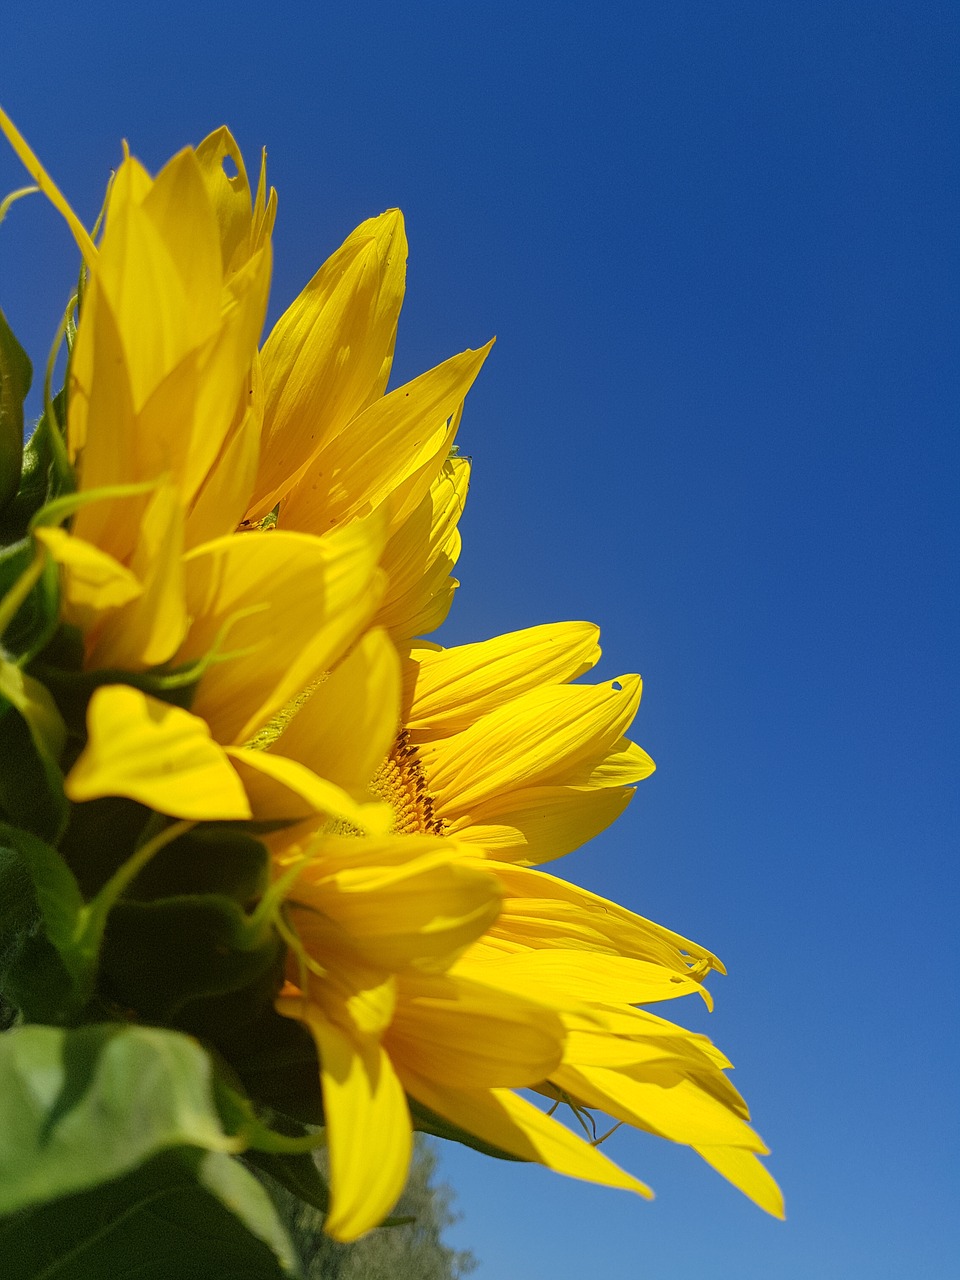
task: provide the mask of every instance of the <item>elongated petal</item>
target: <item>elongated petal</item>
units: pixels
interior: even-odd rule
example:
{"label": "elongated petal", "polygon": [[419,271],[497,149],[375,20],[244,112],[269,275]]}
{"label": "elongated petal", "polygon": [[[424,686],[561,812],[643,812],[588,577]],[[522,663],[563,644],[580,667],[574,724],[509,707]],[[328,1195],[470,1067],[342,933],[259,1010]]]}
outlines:
{"label": "elongated petal", "polygon": [[399,717],[400,685],[399,659],[385,632],[376,628],[367,632],[344,660],[323,680],[287,723],[275,746],[276,752],[302,762],[322,776],[334,782],[358,798],[368,797],[370,783],[396,737]]}
{"label": "elongated petal", "polygon": [[232,656],[211,666],[202,680],[194,705],[221,742],[244,742],[341,656],[376,609],[383,587],[375,566],[382,546],[382,536],[374,525],[356,524],[323,540],[277,530],[222,538],[195,549],[186,556],[188,603],[194,622],[178,660],[182,661],[205,656],[228,627],[223,646]]}
{"label": "elongated petal", "polygon": [[713,954],[697,944],[610,901],[543,871],[490,861],[487,865],[498,875],[505,894],[500,916],[490,932],[494,935],[532,948],[553,947],[593,950],[653,961],[682,974],[694,969],[704,974],[711,968],[724,973],[722,964]]}
{"label": "elongated petal", "polygon": [[470,1090],[438,1085],[404,1066],[398,1067],[406,1092],[442,1117],[521,1160],[539,1163],[559,1173],[607,1186],[630,1190],[646,1198],[653,1198],[650,1189],[621,1169],[595,1148],[523,1098],[506,1089]]}
{"label": "elongated petal", "polygon": [[188,517],[185,532],[185,547],[189,549],[230,533],[240,524],[249,501],[258,464],[263,414],[263,386],[259,357],[255,356],[251,366],[248,402],[237,423],[224,442],[220,455],[211,467],[194,501]]}
{"label": "elongated petal", "polygon": [[347,1243],[377,1225],[389,1213],[404,1188],[412,1150],[412,1128],[405,1096],[386,1052],[374,1041],[356,1043],[309,1005],[303,1009],[299,1000],[277,1002],[280,1013],[305,1020],[316,1042],[320,1061],[331,1188],[331,1206],[323,1228],[330,1237]]}
{"label": "elongated petal", "polygon": [[413,741],[434,740],[464,731],[483,716],[520,696],[547,685],[567,683],[591,668],[599,658],[598,627],[588,622],[545,624],[485,641],[447,649],[413,648],[404,672],[404,699],[405,721]]}
{"label": "elongated petal", "polygon": [[552,1074],[562,1058],[564,1028],[555,1012],[532,999],[498,990],[461,975],[431,975],[407,972],[398,977],[398,1004],[384,1041],[396,1062],[438,1083],[466,1088],[517,1087],[534,1084]]}
{"label": "elongated petal", "polygon": [[693,979],[657,964],[628,957],[606,955],[594,952],[541,949],[479,961],[469,952],[457,966],[457,971],[515,992],[536,992],[537,998],[554,1005],[562,1011],[577,1002],[640,1004],[672,998],[699,991],[699,984]]}
{"label": "elongated petal", "polygon": [[496,916],[500,904],[497,881],[480,868],[456,864],[457,847],[448,841],[429,837],[395,837],[391,840],[348,840],[356,849],[352,854],[341,853],[344,841],[329,840],[318,846],[315,857],[290,890],[291,908],[299,936],[316,957],[345,948],[368,963],[394,972],[411,964],[425,968],[444,968],[481,935]]}
{"label": "elongated petal", "polygon": [[420,748],[425,767],[429,772],[432,791],[451,818],[499,792],[520,786],[530,786],[561,779],[584,761],[602,758],[632,720],[639,702],[641,686],[640,677],[626,676],[605,686],[551,686],[535,688],[488,713],[463,732]]}
{"label": "elongated petal", "polygon": [[612,1068],[600,1066],[575,1066],[565,1063],[551,1076],[552,1081],[588,1106],[597,1108],[631,1125],[687,1145],[729,1145],[760,1152],[766,1152],[764,1144],[734,1109],[726,1105],[698,1082],[688,1078],[673,1064]]}
{"label": "elongated petal", "polygon": [[79,802],[106,796],[126,796],[172,817],[194,820],[222,820],[249,819],[252,813],[242,786],[223,749],[211,740],[206,722],[183,709],[161,702],[128,685],[105,685],[94,691],[87,712],[88,743],[66,779],[65,789],[69,799]]}
{"label": "elongated petal", "polygon": [[[197,146],[195,155],[218,222],[223,271],[227,271],[250,253],[253,217],[252,193],[241,151],[229,130],[224,126],[209,135]],[[226,174],[224,160],[231,161],[236,171],[231,177]]]}
{"label": "elongated petal", "polygon": [[762,1209],[776,1218],[782,1219],[786,1217],[782,1192],[770,1174],[754,1153],[739,1147],[705,1146],[696,1146],[694,1148],[703,1159]]}
{"label": "elongated petal", "polygon": [[586,787],[550,786],[520,789],[496,796],[473,807],[468,814],[449,822],[448,830],[462,841],[500,861],[532,866],[560,857],[586,843],[618,818],[634,794],[633,788],[609,787],[593,789]]}
{"label": "elongated petal", "polygon": [[86,262],[91,265],[96,261],[97,251],[88,233],[67,201],[5,112],[0,107],[0,127],[36,184],[66,220]]}
{"label": "elongated petal", "polygon": [[[378,400],[357,417],[330,442],[293,491],[285,498],[280,519],[284,526],[318,533],[374,510],[411,477],[423,475],[423,492],[415,494],[414,508],[422,499],[440,470],[449,445],[449,421],[468,392],[489,350],[489,345],[481,350],[463,352]],[[399,525],[402,513],[399,509],[393,515]]]}
{"label": "elongated petal", "polygon": [[460,536],[456,527],[465,503],[470,467],[467,459],[455,457],[447,460],[427,494],[410,517],[401,523],[389,540],[381,563],[388,576],[388,590],[377,616],[378,623],[387,628],[398,644],[433,630],[445,619],[458,583],[450,574],[460,554]]}
{"label": "elongated petal", "polygon": [[[392,210],[361,225],[320,270],[274,328],[262,352],[266,385],[265,442],[250,518],[258,519],[275,505],[314,462],[325,443],[342,431],[347,423],[382,393],[390,368],[403,289],[407,245],[400,211]],[[285,518],[286,528],[305,528],[309,526]]]}
{"label": "elongated petal", "polygon": [[188,624],[184,587],[182,559],[183,545],[183,514],[178,495],[172,484],[166,483],[159,486],[151,496],[143,515],[131,561],[131,568],[143,586],[142,592],[120,609],[106,616],[88,639],[87,662],[89,666],[137,671],[164,663],[173,655],[182,640]]}
{"label": "elongated petal", "polygon": [[345,822],[362,831],[382,833],[389,829],[392,817],[387,806],[377,803],[359,804],[339,786],[318,776],[297,761],[286,759],[269,751],[229,747],[225,751],[243,782],[255,818],[264,821],[297,821],[313,815],[319,827],[321,817]]}

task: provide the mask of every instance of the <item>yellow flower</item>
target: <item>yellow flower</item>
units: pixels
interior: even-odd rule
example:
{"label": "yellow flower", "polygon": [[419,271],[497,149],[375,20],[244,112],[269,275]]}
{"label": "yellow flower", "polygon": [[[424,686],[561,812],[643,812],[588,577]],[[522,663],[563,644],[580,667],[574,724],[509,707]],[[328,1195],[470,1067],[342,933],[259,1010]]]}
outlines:
{"label": "yellow flower", "polygon": [[496,918],[500,896],[495,878],[451,839],[420,836],[378,840],[322,840],[291,894],[287,909],[304,970],[277,1002],[279,1012],[304,1022],[317,1042],[331,1177],[331,1208],[324,1229],[339,1240],[351,1240],[378,1223],[396,1202],[408,1174],[413,1123],[405,1094],[520,1158],[539,1160],[562,1172],[647,1194],[646,1188],[512,1090],[536,1084],[561,1066],[566,1032],[558,1013],[536,999],[445,969]]}
{"label": "yellow flower", "polygon": [[[3,113],[0,126],[73,231],[88,271],[68,380],[67,446],[80,491],[32,530],[37,546],[60,566],[63,618],[84,634],[84,668],[100,681],[88,701],[85,744],[64,785],[73,802],[123,795],[172,818],[269,822],[276,897],[287,896],[277,927],[289,943],[288,981],[276,1008],[307,1025],[317,1045],[331,1168],[330,1235],[350,1241],[388,1214],[406,1179],[414,1123],[450,1131],[570,1175],[650,1195],[645,1186],[516,1090],[530,1088],[583,1119],[593,1112],[688,1145],[772,1214],[783,1213],[778,1190],[756,1156],[766,1152],[713,1044],[636,1006],[697,992],[718,959],[692,942],[535,867],[588,841],[621,813],[654,762],[625,735],[641,701],[638,675],[594,685],[574,683],[598,661],[597,629],[588,623],[556,623],[449,649],[413,639],[440,624],[451,603],[470,464],[451,452],[464,399],[490,348],[465,351],[387,393],[405,280],[406,238],[398,210],[365,221],[318,271],[257,353],[269,282],[275,197],[262,174],[254,197],[237,146],[225,129],[174,157],[154,179],[127,154],[110,189],[101,243],[95,243]],[[15,692],[42,733],[42,682]]]}
{"label": "yellow flower", "polygon": [[[695,992],[711,1002],[702,980],[721,963],[706,949],[619,906],[528,865],[568,852],[600,830],[620,812],[653,762],[624,736],[640,699],[639,677],[597,686],[570,684],[598,659],[597,629],[587,623],[545,626],[450,650],[422,644],[410,646],[403,667],[402,728],[372,786],[393,810],[393,841],[352,840],[350,913],[343,914],[342,841],[315,841],[287,906],[302,969],[290,968],[293,988],[277,1003],[280,1011],[307,1024],[318,1046],[330,1151],[333,1201],[328,1231],[351,1240],[389,1210],[402,1184],[408,1158],[411,1098],[421,1120],[432,1115],[494,1148],[575,1176],[648,1194],[646,1188],[514,1090],[530,1086],[585,1116],[592,1110],[692,1147],[768,1212],[783,1215],[779,1191],[756,1157],[767,1150],[748,1124],[746,1106],[722,1074],[729,1063],[707,1040],[635,1007]],[[350,710],[359,683],[343,675],[323,702],[325,685],[292,717],[276,745],[295,734],[297,754],[354,795],[363,794],[371,759],[348,749],[339,766],[334,742],[350,742],[342,727],[356,721],[371,729],[369,709]],[[487,921],[447,905],[455,871],[485,873],[500,899]],[[273,838],[278,873],[302,856],[303,829]],[[540,1056],[528,1055],[509,1027],[537,1028],[543,1037]],[[372,740],[386,743],[390,720],[380,717]],[[428,866],[435,883],[419,882]]]}
{"label": "yellow flower", "polygon": [[592,667],[599,656],[596,627],[586,623],[547,624],[482,642],[446,649],[421,644],[410,647],[404,669],[403,730],[374,787],[396,809],[400,831],[431,830],[453,835],[500,860],[540,863],[579,847],[615,819],[633,796],[634,784],[652,773],[655,764],[644,751],[623,737],[640,701],[641,678],[631,675],[598,686],[569,683]]}
{"label": "yellow flower", "polygon": [[263,448],[246,522],[253,525],[277,507],[277,526],[321,535],[374,511],[383,511],[387,536],[382,562],[391,584],[377,620],[399,643],[435,628],[446,615],[456,583],[449,576],[460,550],[456,526],[465,498],[470,466],[464,459],[449,458],[464,399],[491,347],[463,352],[386,394],[405,282],[406,242],[401,212],[394,209],[361,224],[322,267],[280,319],[263,347],[264,409]]}

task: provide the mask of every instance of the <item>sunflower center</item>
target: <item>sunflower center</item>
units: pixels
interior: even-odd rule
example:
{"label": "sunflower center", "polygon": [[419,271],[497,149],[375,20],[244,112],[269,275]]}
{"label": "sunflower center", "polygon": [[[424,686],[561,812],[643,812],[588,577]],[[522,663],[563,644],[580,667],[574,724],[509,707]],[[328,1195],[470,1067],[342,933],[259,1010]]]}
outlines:
{"label": "sunflower center", "polygon": [[409,742],[409,733],[405,728],[399,734],[389,756],[380,769],[371,787],[379,798],[390,804],[395,814],[395,832],[399,834],[445,834],[445,821],[435,812],[435,802],[428,788],[417,746]]}

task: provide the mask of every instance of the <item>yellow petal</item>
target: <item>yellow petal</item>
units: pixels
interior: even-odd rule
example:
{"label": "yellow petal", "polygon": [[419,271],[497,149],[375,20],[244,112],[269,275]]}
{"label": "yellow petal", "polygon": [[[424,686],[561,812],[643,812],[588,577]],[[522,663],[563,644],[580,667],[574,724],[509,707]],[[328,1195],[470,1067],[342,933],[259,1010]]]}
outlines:
{"label": "yellow petal", "polygon": [[341,788],[317,775],[300,763],[264,750],[227,747],[226,752],[243,783],[255,818],[261,821],[297,821],[309,816],[315,816],[317,826],[321,825],[320,817],[342,821],[361,830],[379,834],[389,830],[393,817],[388,806],[376,802],[365,804],[358,803]]}
{"label": "yellow petal", "polygon": [[[407,245],[400,211],[392,210],[361,225],[315,276],[274,328],[263,349],[266,396],[264,451],[249,518],[257,520],[274,506],[314,462],[325,442],[337,435],[349,421],[382,393],[390,367],[403,288]],[[305,526],[285,518],[285,527],[323,531],[323,527]]]}
{"label": "yellow petal", "polygon": [[722,964],[711,952],[686,938],[639,916],[610,901],[543,871],[490,861],[486,865],[496,874],[504,890],[504,899],[501,913],[491,931],[493,935],[533,948],[554,947],[592,950],[650,960],[684,975],[693,968],[704,975],[710,968],[724,973]]}
{"label": "yellow petal", "polygon": [[138,671],[164,663],[174,654],[187,628],[182,559],[183,545],[183,513],[176,490],[171,483],[164,483],[151,495],[143,515],[131,561],[131,569],[143,586],[143,591],[123,607],[104,617],[101,624],[91,636],[87,646],[87,666]]}
{"label": "yellow petal", "polygon": [[490,711],[545,685],[564,684],[589,670],[600,657],[597,626],[584,622],[545,624],[485,641],[442,650],[413,646],[404,672],[405,720],[413,741],[432,740],[461,732]]}
{"label": "yellow petal", "polygon": [[579,766],[602,759],[633,718],[640,698],[641,682],[638,676],[625,676],[606,685],[588,686],[563,685],[535,688],[484,715],[469,728],[449,738],[420,747],[423,765],[431,781],[431,790],[451,818],[493,795],[516,788],[562,780]]}
{"label": "yellow petal", "polygon": [[398,1068],[407,1092],[437,1114],[518,1159],[542,1164],[558,1173],[607,1186],[631,1190],[646,1198],[653,1198],[650,1189],[617,1166],[597,1149],[578,1137],[525,1099],[506,1089],[470,1090],[437,1085],[403,1066]]}
{"label": "yellow petal", "polygon": [[400,684],[399,659],[385,632],[376,628],[367,632],[344,660],[323,680],[287,723],[273,748],[280,754],[298,760],[358,798],[367,797],[371,781],[394,741],[399,721]]}
{"label": "yellow petal", "polygon": [[456,457],[447,460],[427,494],[410,517],[403,521],[389,539],[381,563],[388,576],[388,590],[377,616],[378,623],[388,629],[398,645],[414,636],[428,634],[441,624],[447,615],[458,583],[450,574],[459,557],[461,541],[456,527],[465,503],[470,469],[468,459]]}
{"label": "yellow petal", "polygon": [[199,687],[193,708],[207,720],[219,741],[243,743],[342,656],[376,609],[383,587],[375,565],[382,548],[382,533],[364,521],[323,539],[277,530],[224,537],[194,549],[186,555],[188,605],[195,622],[178,657],[181,662],[206,655],[228,626],[222,646],[231,656],[207,669]]}
{"label": "yellow petal", "polygon": [[[221,248],[223,271],[227,272],[236,259],[241,259],[250,253],[253,216],[252,195],[242,153],[227,127],[221,127],[206,137],[196,148],[196,158],[217,218]],[[236,170],[233,176],[227,176],[224,163],[227,159],[231,161]]]}
{"label": "yellow petal", "polygon": [[564,855],[585,844],[619,817],[635,793],[632,788],[550,786],[521,789],[494,796],[472,808],[469,813],[450,822],[448,831],[478,851],[504,862],[514,862],[526,866],[537,865]]}
{"label": "yellow petal", "polygon": [[[422,493],[415,494],[415,507],[432,484],[446,456],[450,433],[448,424],[475,378],[489,350],[490,344],[479,351],[465,351],[376,401],[329,442],[297,486],[284,499],[280,522],[286,527],[319,533],[376,509],[410,478],[422,479]],[[391,513],[399,525],[401,511]]]}
{"label": "yellow petal", "polygon": [[151,697],[128,685],[100,686],[91,697],[87,714],[88,743],[66,779],[65,789],[69,799],[78,802],[109,796],[126,796],[169,816],[192,820],[221,820],[250,819],[251,810],[240,782],[223,750],[211,739],[206,722],[184,710]]}
{"label": "yellow petal", "polygon": [[65,620],[85,631],[92,626],[98,616],[127,603],[142,593],[143,587],[136,575],[110,555],[85,540],[56,527],[41,527],[35,530],[35,538],[45,545],[60,567],[61,597]]}
{"label": "yellow petal", "polygon": [[412,1130],[406,1098],[386,1052],[375,1042],[354,1042],[316,1010],[296,1000],[281,999],[276,1006],[286,1016],[304,1019],[316,1042],[320,1060],[332,1203],[323,1230],[342,1243],[354,1240],[381,1222],[395,1204],[406,1182],[412,1148]]}
{"label": "yellow petal", "polygon": [[762,1209],[776,1218],[782,1219],[786,1217],[782,1192],[770,1174],[754,1154],[739,1147],[705,1146],[695,1146],[702,1158]]}
{"label": "yellow petal", "polygon": [[[552,1081],[589,1107],[595,1107],[628,1124],[677,1142],[689,1145],[729,1145],[762,1152],[766,1151],[764,1144],[737,1112],[739,1108],[727,1105],[699,1082],[684,1075],[674,1062],[661,1065],[624,1066],[617,1069],[565,1063],[551,1075]],[[724,1078],[716,1074],[712,1087],[720,1090],[722,1080],[737,1102],[743,1102]]]}
{"label": "yellow petal", "polygon": [[259,357],[255,356],[251,366],[248,403],[224,443],[220,455],[209,470],[188,516],[185,532],[185,545],[189,549],[230,533],[237,528],[247,507],[258,464],[263,414],[263,386]]}
{"label": "yellow petal", "polygon": [[479,959],[468,953],[458,965],[456,972],[470,974],[480,980],[517,992],[536,992],[537,998],[550,1003],[562,1010],[577,1002],[622,1003],[632,1005],[668,999],[698,991],[699,987],[695,980],[657,964],[628,957],[606,955],[595,952],[542,949],[535,951],[521,952],[495,959]]}
{"label": "yellow petal", "polygon": [[565,1032],[556,1012],[533,1000],[457,975],[431,975],[409,971],[398,976],[398,1004],[384,1041],[395,1062],[438,1083],[466,1088],[519,1087],[534,1084],[548,1077],[561,1062]]}
{"label": "yellow petal", "polygon": [[97,251],[88,233],[66,200],[5,112],[0,107],[0,127],[36,184],[66,220],[85,260],[90,266],[96,261]]}
{"label": "yellow petal", "polygon": [[316,957],[343,947],[367,963],[393,972],[411,964],[426,968],[447,967],[468,945],[480,937],[498,913],[499,895],[496,879],[479,868],[456,864],[457,845],[436,837],[396,837],[385,840],[329,839],[317,846],[315,856],[290,891],[291,911],[299,936]]}

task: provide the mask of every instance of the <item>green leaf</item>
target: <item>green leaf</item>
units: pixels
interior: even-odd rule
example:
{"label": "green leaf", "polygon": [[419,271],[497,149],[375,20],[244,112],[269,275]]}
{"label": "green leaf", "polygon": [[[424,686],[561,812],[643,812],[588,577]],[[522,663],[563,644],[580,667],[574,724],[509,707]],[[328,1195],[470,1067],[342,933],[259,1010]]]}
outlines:
{"label": "green leaf", "polygon": [[14,335],[1,309],[0,311],[0,508],[5,508],[17,492],[21,476],[23,449],[23,404],[32,381],[32,367],[29,359]]}
{"label": "green leaf", "polygon": [[25,536],[31,518],[47,499],[50,488],[50,474],[54,462],[53,449],[48,431],[42,419],[23,448],[22,471],[19,489],[15,497],[4,510],[0,511],[0,542],[13,543]]}
{"label": "green leaf", "polygon": [[62,958],[66,969],[76,983],[81,983],[85,972],[84,961],[76,954],[76,939],[85,908],[84,901],[75,877],[57,850],[35,835],[18,827],[0,823],[0,841],[8,849],[15,851],[30,875],[47,936]]}
{"label": "green leaf", "polygon": [[211,1061],[197,1042],[178,1033],[134,1025],[102,1024],[70,1029],[23,1024],[0,1035],[0,1215],[86,1190],[127,1173],[161,1151],[182,1145],[220,1153],[238,1150],[241,1141],[225,1133],[213,1098]]}
{"label": "green leaf", "polygon": [[[0,694],[0,811],[17,826],[26,828],[44,839],[57,841],[67,821],[68,806],[63,789],[63,776],[56,761],[45,751],[38,750],[36,733],[20,711]],[[43,716],[43,708],[38,708],[39,714]]]}
{"label": "green leaf", "polygon": [[180,1149],[156,1156],[139,1169],[101,1187],[16,1215],[0,1224],[0,1253],[5,1274],[13,1280],[189,1280],[279,1280],[300,1274],[289,1238],[266,1191],[238,1162],[222,1154]]}
{"label": "green leaf", "polygon": [[280,1016],[271,1005],[264,1008],[258,1019],[247,1025],[228,1028],[211,1038],[217,1050],[235,1071],[248,1095],[258,1103],[301,1124],[322,1125],[324,1121],[320,1083],[320,1070],[314,1041],[304,1026],[295,1020]]}
{"label": "green leaf", "polygon": [[[134,1008],[145,1020],[183,1025],[180,1014],[190,1002],[205,1000],[202,1016],[192,1019],[190,1029],[213,1037],[220,1028],[254,1020],[282,985],[282,942],[270,931],[258,946],[250,946],[247,916],[234,900],[219,895],[196,895],[162,899],[151,902],[122,901],[113,907],[106,930],[101,959],[101,988],[113,999]],[[221,998],[236,993],[239,999],[226,1005]]]}

